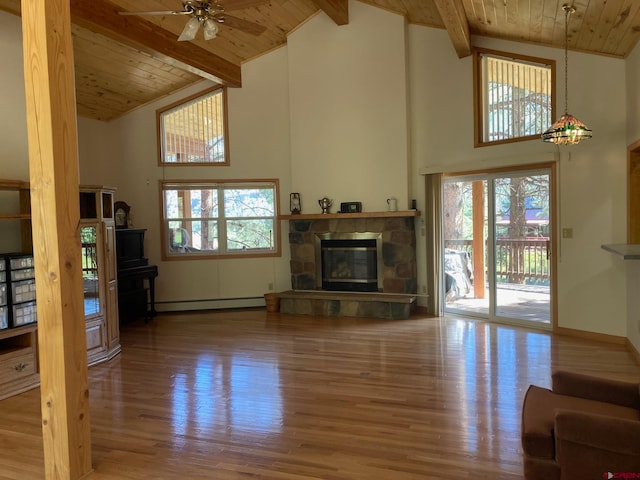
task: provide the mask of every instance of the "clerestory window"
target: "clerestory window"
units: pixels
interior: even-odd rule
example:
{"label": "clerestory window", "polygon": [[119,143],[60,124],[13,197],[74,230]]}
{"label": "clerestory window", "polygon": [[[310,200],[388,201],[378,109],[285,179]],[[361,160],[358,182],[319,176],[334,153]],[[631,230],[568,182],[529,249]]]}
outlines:
{"label": "clerestory window", "polygon": [[474,143],[476,147],[524,140],[539,139],[541,134],[551,125],[555,116],[554,107],[555,85],[555,61],[475,48],[473,61],[475,130]]}
{"label": "clerestory window", "polygon": [[226,88],[219,86],[157,111],[158,138],[159,148],[159,165],[229,165],[227,142],[227,121]]}

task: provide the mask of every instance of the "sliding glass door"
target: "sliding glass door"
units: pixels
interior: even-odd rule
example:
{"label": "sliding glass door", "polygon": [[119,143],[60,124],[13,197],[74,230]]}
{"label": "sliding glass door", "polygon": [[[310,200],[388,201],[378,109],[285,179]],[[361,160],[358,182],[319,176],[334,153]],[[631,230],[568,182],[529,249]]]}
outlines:
{"label": "sliding glass door", "polygon": [[487,253],[488,240],[487,203],[488,183],[486,179],[470,177],[456,177],[443,180],[443,217],[444,255],[443,282],[445,294],[445,311],[459,311],[484,317],[489,315],[489,283],[487,277],[489,271],[487,267],[489,259]]}
{"label": "sliding glass door", "polygon": [[541,326],[550,326],[552,318],[552,273],[551,269],[552,235],[552,171],[546,168],[541,170],[506,172],[445,178],[443,182],[443,284],[445,292],[444,312],[464,314],[513,323],[533,322]]}

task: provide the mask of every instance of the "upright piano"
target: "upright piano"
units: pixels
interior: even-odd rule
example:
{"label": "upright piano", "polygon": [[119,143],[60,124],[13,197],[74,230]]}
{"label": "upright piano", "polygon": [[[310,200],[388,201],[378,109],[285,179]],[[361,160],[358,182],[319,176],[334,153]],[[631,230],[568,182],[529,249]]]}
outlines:
{"label": "upright piano", "polygon": [[144,236],[146,229],[116,228],[117,275],[118,283],[118,307],[120,322],[127,322],[142,317],[147,321],[156,316],[155,303],[155,279],[158,274],[157,265],[148,265],[148,260],[144,255]]}

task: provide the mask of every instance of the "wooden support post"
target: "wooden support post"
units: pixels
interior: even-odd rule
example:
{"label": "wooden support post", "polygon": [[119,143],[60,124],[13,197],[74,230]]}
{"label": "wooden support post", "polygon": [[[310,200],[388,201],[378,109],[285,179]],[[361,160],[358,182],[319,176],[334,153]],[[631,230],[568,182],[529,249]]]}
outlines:
{"label": "wooden support post", "polygon": [[36,284],[41,390],[42,422],[46,480],[76,480],[91,472],[91,449],[86,341],[83,307],[81,257],[79,226],[78,155],[73,56],[69,0],[22,0],[22,23],[32,217],[33,241]]}
{"label": "wooden support post", "polygon": [[485,298],[485,256],[484,213],[484,181],[475,181],[472,183],[473,225],[473,263],[474,285],[474,298],[481,299]]}

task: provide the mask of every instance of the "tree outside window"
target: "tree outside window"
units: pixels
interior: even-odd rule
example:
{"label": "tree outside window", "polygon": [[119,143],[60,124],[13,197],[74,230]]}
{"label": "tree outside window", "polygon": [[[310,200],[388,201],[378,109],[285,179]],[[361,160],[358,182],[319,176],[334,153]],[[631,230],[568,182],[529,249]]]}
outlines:
{"label": "tree outside window", "polygon": [[268,181],[212,182],[165,181],[161,183],[163,203],[162,208],[165,243],[164,254],[166,258],[200,258],[210,256],[260,256],[279,255],[280,250],[277,217],[277,180]]}

